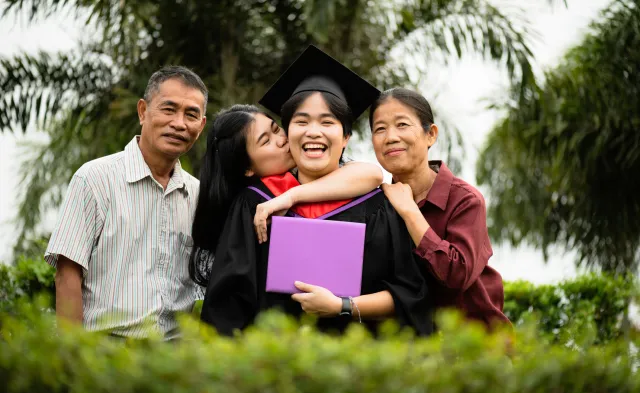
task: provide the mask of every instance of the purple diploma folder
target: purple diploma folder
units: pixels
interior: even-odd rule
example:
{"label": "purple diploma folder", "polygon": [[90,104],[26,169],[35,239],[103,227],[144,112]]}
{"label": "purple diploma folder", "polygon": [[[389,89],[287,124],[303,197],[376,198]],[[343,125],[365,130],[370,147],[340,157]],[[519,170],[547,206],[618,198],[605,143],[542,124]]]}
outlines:
{"label": "purple diploma folder", "polygon": [[359,296],[361,291],[362,270],[365,238],[365,224],[359,223],[288,217],[272,217],[266,285],[266,292],[293,293],[301,292],[294,287],[295,280],[326,288],[337,296]]}

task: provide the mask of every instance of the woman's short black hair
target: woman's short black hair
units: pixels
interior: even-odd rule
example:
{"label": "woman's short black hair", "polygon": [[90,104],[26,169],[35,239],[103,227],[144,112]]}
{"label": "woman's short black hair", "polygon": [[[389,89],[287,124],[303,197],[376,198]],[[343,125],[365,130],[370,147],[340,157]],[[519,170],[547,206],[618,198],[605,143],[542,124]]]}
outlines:
{"label": "woman's short black hair", "polygon": [[294,95],[287,100],[283,105],[281,111],[281,118],[284,131],[288,134],[288,127],[293,116],[298,108],[307,98],[316,93],[320,93],[332,114],[342,123],[344,137],[348,137],[352,135],[353,121],[354,121],[352,112],[347,103],[332,94],[324,92],[306,91]]}

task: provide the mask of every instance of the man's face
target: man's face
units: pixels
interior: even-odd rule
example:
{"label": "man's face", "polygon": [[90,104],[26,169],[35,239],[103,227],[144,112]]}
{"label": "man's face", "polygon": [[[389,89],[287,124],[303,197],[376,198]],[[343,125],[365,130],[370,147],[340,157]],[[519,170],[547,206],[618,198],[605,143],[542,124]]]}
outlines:
{"label": "man's face", "polygon": [[152,94],[149,103],[142,98],[138,103],[138,114],[142,128],[141,139],[144,139],[144,144],[155,152],[172,159],[176,159],[191,149],[193,145],[200,135],[206,123],[206,118],[204,114],[204,96],[199,89],[187,86],[178,79],[170,79],[163,82],[159,87],[158,91]]}

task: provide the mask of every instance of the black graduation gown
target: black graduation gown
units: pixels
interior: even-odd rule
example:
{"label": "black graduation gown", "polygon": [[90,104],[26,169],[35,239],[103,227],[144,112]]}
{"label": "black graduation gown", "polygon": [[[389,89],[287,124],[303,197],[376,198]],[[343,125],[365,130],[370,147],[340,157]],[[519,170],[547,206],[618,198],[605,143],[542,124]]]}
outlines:
{"label": "black graduation gown", "polygon": [[[299,303],[292,300],[289,294],[265,292],[269,242],[258,244],[253,224],[256,206],[266,200],[256,192],[247,188],[232,203],[217,249],[202,309],[201,319],[216,328],[221,334],[231,335],[234,329],[243,329],[252,323],[259,311],[275,308],[297,317],[304,313]],[[366,294],[387,290],[391,293],[395,304],[395,319],[402,326],[410,326],[420,335],[428,335],[433,331],[432,305],[427,286],[418,264],[414,262],[412,241],[403,221],[381,191],[364,202],[327,219],[343,221],[366,223],[365,244],[361,293]],[[319,318],[317,324],[320,330],[342,332],[352,320],[348,317],[339,316],[332,318]],[[380,321],[362,321],[374,334]],[[256,181],[253,186],[274,197],[268,188],[260,181]],[[329,247],[332,245],[318,245],[322,247]]]}

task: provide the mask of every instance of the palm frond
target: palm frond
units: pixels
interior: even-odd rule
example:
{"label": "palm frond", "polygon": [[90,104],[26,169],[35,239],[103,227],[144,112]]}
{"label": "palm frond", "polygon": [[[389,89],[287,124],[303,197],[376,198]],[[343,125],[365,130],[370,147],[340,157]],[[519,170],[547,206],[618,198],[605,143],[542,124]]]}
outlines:
{"label": "palm frond", "polygon": [[[480,55],[484,58],[504,65],[513,83],[519,86],[536,85],[531,62],[533,55],[530,48],[530,40],[533,33],[523,11],[514,7],[509,15],[485,0],[432,0],[430,1],[421,1],[411,5],[410,12],[404,11],[400,31],[410,32],[405,40],[405,44],[424,59],[446,61],[452,58],[461,58],[466,55]],[[414,27],[412,32],[406,26]]]}
{"label": "palm frond", "polygon": [[42,215],[56,208],[62,201],[67,184],[77,169],[90,160],[122,150],[137,132],[138,128],[137,122],[129,116],[122,118],[108,115],[110,102],[103,100],[90,107],[66,110],[51,123],[48,129],[49,139],[43,142],[32,142],[21,145],[21,162],[19,175],[23,179],[19,187],[19,198],[20,202],[17,214],[18,239],[15,246],[20,247],[25,240],[38,234],[34,231],[41,221]]}
{"label": "palm frond", "polygon": [[22,0],[7,0],[3,1],[5,7],[0,10],[0,18],[18,15],[18,14],[23,13],[26,15],[30,22],[35,22],[57,14],[62,11],[79,5],[77,1],[67,0],[32,0],[28,1]]}
{"label": "palm frond", "polygon": [[76,0],[6,0],[0,18],[7,18],[11,16],[25,15],[30,23],[35,23],[61,13],[69,13],[79,20],[83,20],[89,31],[97,29],[95,34],[100,36],[100,40],[93,41],[94,47],[99,47],[101,51],[109,52],[115,62],[123,66],[134,67],[137,63],[135,59],[139,59],[143,51],[140,49],[149,45],[152,37],[144,34],[145,30],[157,22],[149,16],[155,14],[156,2],[146,1]]}
{"label": "palm frond", "polygon": [[46,128],[49,123],[62,108],[82,107],[91,106],[97,97],[110,87],[112,74],[111,70],[99,56],[86,54],[81,57],[63,54],[53,55],[44,52],[34,55],[20,54],[10,59],[0,59],[0,132],[20,130],[25,131],[32,122],[40,129]]}

